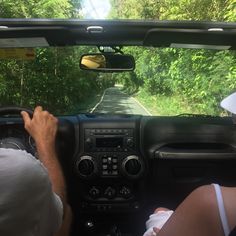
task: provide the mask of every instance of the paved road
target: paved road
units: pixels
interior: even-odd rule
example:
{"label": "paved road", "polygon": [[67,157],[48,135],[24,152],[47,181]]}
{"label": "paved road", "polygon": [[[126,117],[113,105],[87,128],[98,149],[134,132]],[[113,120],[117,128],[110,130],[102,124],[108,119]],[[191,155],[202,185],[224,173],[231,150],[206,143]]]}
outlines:
{"label": "paved road", "polygon": [[121,88],[117,87],[112,87],[105,90],[103,95],[99,103],[95,106],[91,112],[92,113],[103,113],[122,114],[134,114],[147,115],[151,115],[136,99],[122,92]]}

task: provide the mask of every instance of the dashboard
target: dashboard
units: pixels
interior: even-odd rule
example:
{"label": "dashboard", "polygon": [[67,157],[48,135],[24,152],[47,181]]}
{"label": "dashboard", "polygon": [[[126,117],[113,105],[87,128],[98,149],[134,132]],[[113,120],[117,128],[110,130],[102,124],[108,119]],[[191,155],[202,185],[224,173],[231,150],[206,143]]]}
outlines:
{"label": "dashboard", "polygon": [[[66,178],[68,194],[68,198],[74,214],[74,223],[72,229],[72,235],[112,235],[112,232],[121,232],[121,235],[142,235],[145,228],[145,220],[157,206],[164,206],[174,209],[193,189],[200,185],[215,182],[229,186],[236,184],[236,175],[234,168],[236,161],[236,128],[230,117],[149,117],[130,115],[120,116],[81,114],[76,116],[64,116],[58,117],[59,123],[57,138],[57,152]],[[21,118],[2,117],[0,121],[0,144],[15,142],[18,146],[22,147],[32,154],[36,152],[34,140],[25,131]]]}

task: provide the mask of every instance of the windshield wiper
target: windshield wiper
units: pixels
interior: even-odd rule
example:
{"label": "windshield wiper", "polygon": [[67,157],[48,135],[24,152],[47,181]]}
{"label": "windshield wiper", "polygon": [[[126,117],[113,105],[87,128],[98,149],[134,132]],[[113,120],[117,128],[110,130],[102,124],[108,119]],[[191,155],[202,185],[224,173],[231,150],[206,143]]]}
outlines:
{"label": "windshield wiper", "polygon": [[216,116],[204,114],[195,114],[187,113],[184,113],[176,115],[178,117],[214,117]]}

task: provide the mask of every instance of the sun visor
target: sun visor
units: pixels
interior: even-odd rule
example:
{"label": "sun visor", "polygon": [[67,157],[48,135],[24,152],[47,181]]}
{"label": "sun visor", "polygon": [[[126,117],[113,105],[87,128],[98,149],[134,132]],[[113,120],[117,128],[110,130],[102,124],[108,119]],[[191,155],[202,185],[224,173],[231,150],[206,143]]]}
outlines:
{"label": "sun visor", "polygon": [[75,40],[72,36],[70,31],[64,27],[13,27],[1,28],[0,26],[0,48],[19,48],[28,47],[26,48],[33,47],[39,47],[58,46],[73,45],[75,44]]}
{"label": "sun visor", "polygon": [[204,48],[220,50],[229,49],[236,49],[236,29],[230,30],[224,30],[220,28],[214,28],[210,29],[152,29],[148,31],[145,37],[144,42],[144,46],[167,47],[190,48]]}
{"label": "sun visor", "polygon": [[0,37],[0,48],[22,48],[39,47],[48,47],[49,45],[46,39],[42,37],[29,37],[27,38],[7,38],[1,39]]}

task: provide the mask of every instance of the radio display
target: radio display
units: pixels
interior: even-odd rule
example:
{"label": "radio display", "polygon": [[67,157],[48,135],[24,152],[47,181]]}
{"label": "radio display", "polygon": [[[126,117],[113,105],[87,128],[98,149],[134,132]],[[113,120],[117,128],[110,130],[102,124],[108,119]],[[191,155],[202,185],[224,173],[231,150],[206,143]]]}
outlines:
{"label": "radio display", "polygon": [[101,148],[123,148],[123,138],[114,138],[108,137],[110,138],[96,138],[96,147]]}

